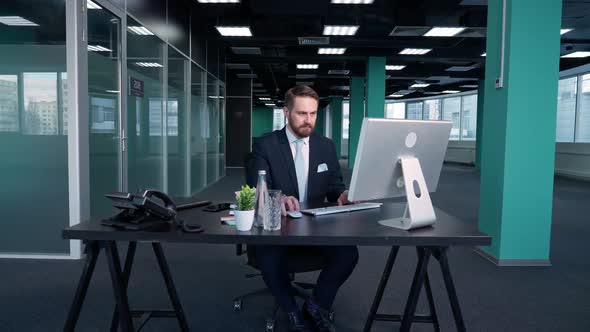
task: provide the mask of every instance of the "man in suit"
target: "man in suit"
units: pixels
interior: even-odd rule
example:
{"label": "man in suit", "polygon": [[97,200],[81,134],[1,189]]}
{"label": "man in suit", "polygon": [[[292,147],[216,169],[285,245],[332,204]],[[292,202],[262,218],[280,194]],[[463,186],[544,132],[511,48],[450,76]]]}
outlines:
{"label": "man in suit", "polygon": [[[275,131],[256,139],[253,145],[252,158],[247,167],[247,181],[250,186],[256,186],[259,169],[266,171],[268,188],[281,190],[283,194],[283,216],[290,210],[300,210],[300,203],[310,205],[326,201],[336,202],[340,205],[349,203],[341,173],[334,143],[329,139],[314,132],[319,98],[316,92],[308,86],[297,85],[286,92],[284,112],[289,123],[281,130]],[[332,332],[336,329],[327,316],[339,288],[348,278],[358,262],[358,250],[356,246],[254,246],[254,253],[264,280],[281,307],[288,313],[290,330],[301,332],[309,331]],[[306,300],[300,312],[290,291],[289,273],[301,258],[306,259],[321,257],[323,268],[320,274],[312,297]],[[288,222],[298,222],[292,219]]]}

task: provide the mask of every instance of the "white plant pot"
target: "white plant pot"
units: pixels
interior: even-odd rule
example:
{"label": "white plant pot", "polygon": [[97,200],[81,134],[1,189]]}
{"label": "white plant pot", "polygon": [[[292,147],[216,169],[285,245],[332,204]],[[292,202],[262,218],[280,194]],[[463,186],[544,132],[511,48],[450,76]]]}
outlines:
{"label": "white plant pot", "polygon": [[236,227],[238,231],[249,231],[252,227],[254,219],[254,210],[243,211],[235,210],[234,213],[236,221]]}

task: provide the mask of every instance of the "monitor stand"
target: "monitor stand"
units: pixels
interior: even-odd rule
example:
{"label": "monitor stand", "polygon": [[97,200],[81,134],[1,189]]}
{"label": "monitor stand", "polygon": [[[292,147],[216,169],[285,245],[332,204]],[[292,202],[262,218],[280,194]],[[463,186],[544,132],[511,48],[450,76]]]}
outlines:
{"label": "monitor stand", "polygon": [[381,225],[408,230],[432,225],[436,220],[434,209],[432,204],[419,161],[416,157],[403,157],[398,161],[401,165],[402,171],[402,177],[396,181],[396,185],[400,187],[405,187],[407,202],[403,217],[383,220],[379,221]]}

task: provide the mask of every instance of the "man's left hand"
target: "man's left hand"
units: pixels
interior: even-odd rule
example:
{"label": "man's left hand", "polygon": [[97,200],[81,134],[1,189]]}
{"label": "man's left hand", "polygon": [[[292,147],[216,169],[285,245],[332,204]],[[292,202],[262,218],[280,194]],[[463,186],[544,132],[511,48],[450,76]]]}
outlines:
{"label": "man's left hand", "polygon": [[352,202],[348,200],[348,190],[345,190],[340,196],[337,201],[338,205],[355,204],[359,203],[357,202],[359,201]]}

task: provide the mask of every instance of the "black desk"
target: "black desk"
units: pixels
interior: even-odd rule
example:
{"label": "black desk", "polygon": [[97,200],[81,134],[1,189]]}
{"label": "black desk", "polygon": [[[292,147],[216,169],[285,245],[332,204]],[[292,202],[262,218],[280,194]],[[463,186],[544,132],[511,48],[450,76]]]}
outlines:
{"label": "black desk", "polygon": [[[219,218],[228,213],[206,213],[199,209],[184,211],[179,214],[179,219],[203,225],[206,231],[198,234],[186,233],[175,227],[166,232],[122,231],[100,225],[99,221],[84,222],[63,231],[63,238],[86,240],[88,253],[85,266],[63,331],[73,331],[76,324],[100,249],[105,248],[117,305],[110,330],[116,331],[117,315],[120,316],[120,324],[123,331],[134,331],[132,316],[144,317],[137,325],[142,326],[149,317],[177,317],[181,330],[188,331],[188,325],[172,280],[160,242],[232,244],[318,245],[349,245],[392,246],[364,331],[369,331],[374,320],[401,321],[400,331],[409,331],[413,322],[430,322],[434,324],[435,330],[439,330],[427,269],[430,257],[434,257],[439,261],[458,331],[466,331],[450,271],[446,252],[450,246],[485,246],[491,244],[491,238],[477,230],[475,225],[465,223],[436,208],[437,221],[435,226],[408,232],[380,225],[376,221],[403,215],[404,206],[400,204],[384,204],[381,209],[368,210],[314,217],[307,216],[294,220],[283,218],[280,231],[272,232],[255,229],[248,232],[237,232],[234,227],[222,225]],[[153,312],[129,310],[126,290],[137,241],[151,242],[166,284],[174,310]],[[376,314],[400,246],[413,246],[417,248],[418,262],[409,295],[403,315]],[[425,286],[431,313],[427,316],[416,316],[415,311],[422,285]],[[130,242],[125,263],[122,269],[115,241]]]}

